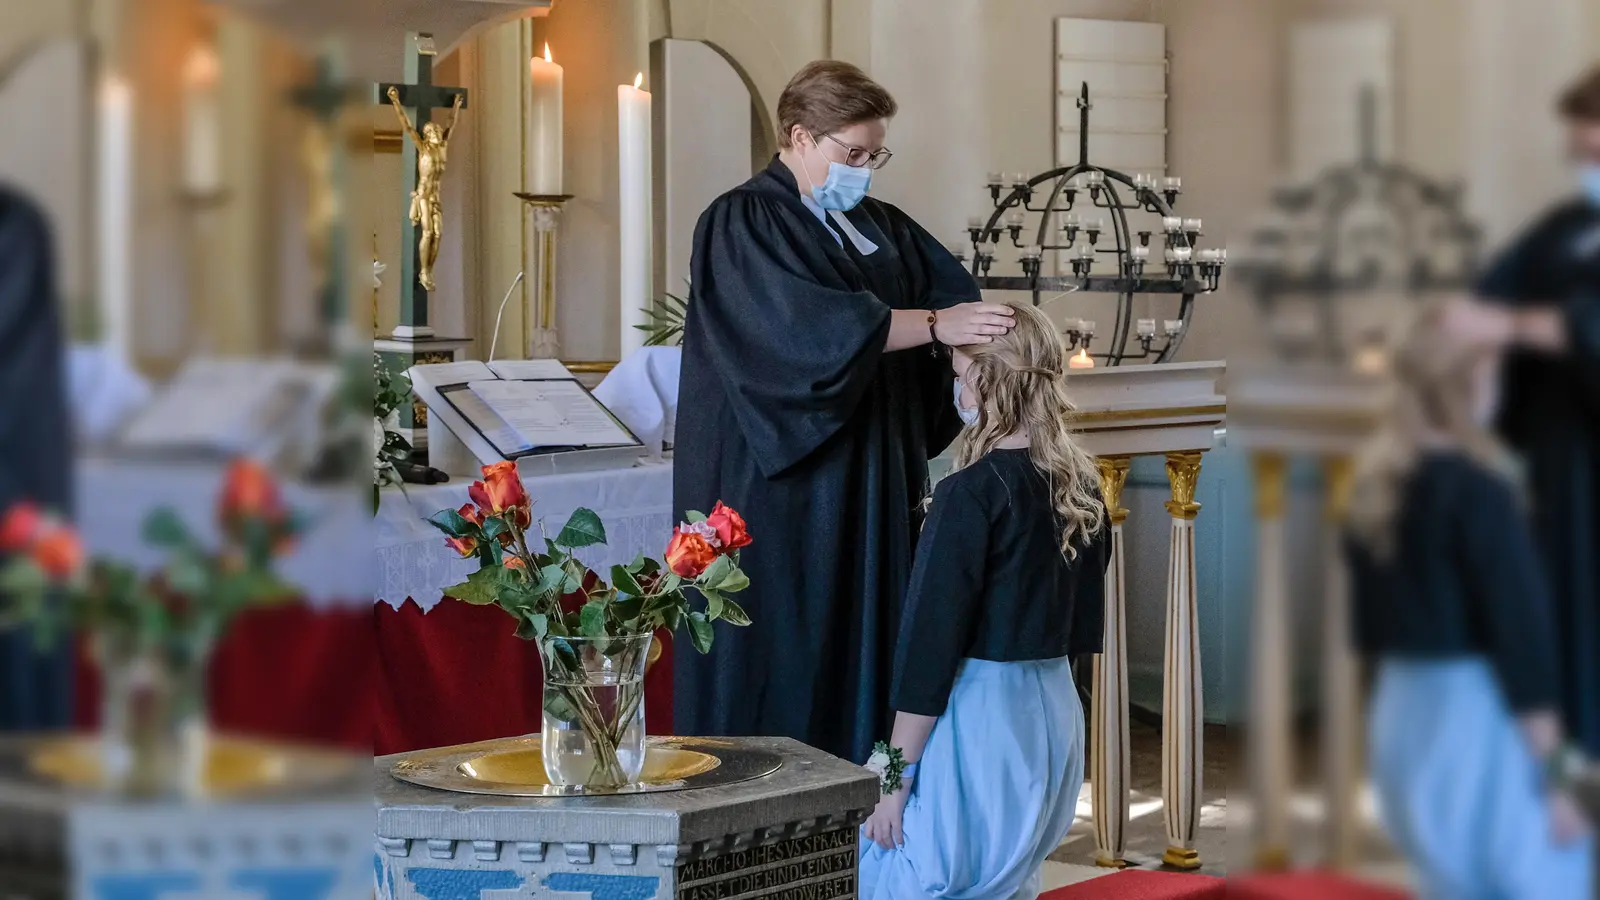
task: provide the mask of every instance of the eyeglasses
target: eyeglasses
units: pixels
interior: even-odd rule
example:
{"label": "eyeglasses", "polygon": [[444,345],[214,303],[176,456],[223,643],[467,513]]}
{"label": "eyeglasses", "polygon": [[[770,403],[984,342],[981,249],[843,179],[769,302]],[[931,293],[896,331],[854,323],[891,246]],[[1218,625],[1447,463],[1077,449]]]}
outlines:
{"label": "eyeglasses", "polygon": [[880,169],[889,162],[893,155],[892,151],[883,148],[873,151],[847,144],[830,134],[825,136],[847,150],[847,155],[844,164],[854,168],[867,167],[874,170]]}

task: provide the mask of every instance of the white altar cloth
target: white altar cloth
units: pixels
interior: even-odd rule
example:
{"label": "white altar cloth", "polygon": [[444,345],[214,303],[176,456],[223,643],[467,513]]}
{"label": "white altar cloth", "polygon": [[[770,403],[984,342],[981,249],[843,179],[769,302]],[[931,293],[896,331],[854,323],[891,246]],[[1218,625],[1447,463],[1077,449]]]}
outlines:
{"label": "white altar cloth", "polygon": [[[226,468],[222,463],[153,461],[105,457],[82,457],[76,465],[75,523],[90,554],[108,556],[151,571],[167,559],[163,550],[145,543],[140,533],[148,513],[163,506],[172,507],[196,536],[210,547],[217,543],[216,504]],[[293,551],[281,561],[280,575],[300,588],[309,605],[324,608],[369,603],[375,588],[370,490],[285,483],[282,487],[285,502],[308,522],[308,531],[298,536]]]}
{"label": "white altar cloth", "polygon": [[[584,506],[599,514],[607,530],[607,544],[579,551],[578,558],[607,577],[611,566],[631,562],[640,552],[660,558],[676,521],[672,503],[672,464],[667,462],[643,463],[632,468],[534,477],[525,480],[536,524],[542,518],[553,537],[574,510]],[[468,479],[456,477],[446,484],[387,488],[382,492],[377,528],[378,599],[397,607],[410,597],[425,611],[441,600],[443,588],[462,581],[477,565],[472,559],[461,559],[445,545],[445,536],[424,520],[443,508],[455,509],[468,502]]]}

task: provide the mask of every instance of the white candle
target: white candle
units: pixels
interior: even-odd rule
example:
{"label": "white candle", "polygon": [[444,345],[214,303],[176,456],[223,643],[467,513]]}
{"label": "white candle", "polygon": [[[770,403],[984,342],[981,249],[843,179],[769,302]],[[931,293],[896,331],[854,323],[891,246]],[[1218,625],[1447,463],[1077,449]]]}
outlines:
{"label": "white candle", "polygon": [[1202,230],[1202,220],[1199,218],[1189,218],[1183,220],[1183,231],[1198,232]]}
{"label": "white candle", "polygon": [[552,61],[549,45],[545,44],[543,58],[533,57],[530,61],[531,84],[525,179],[525,191],[536,194],[557,195],[562,194],[563,178],[563,68]]}
{"label": "white candle", "polygon": [[1169,233],[1174,233],[1180,231],[1182,227],[1182,218],[1169,216],[1162,218],[1163,229]]}
{"label": "white candle", "polygon": [[1091,336],[1095,334],[1096,328],[1096,323],[1091,320],[1081,320],[1081,330],[1086,334]]}
{"label": "white candle", "polygon": [[998,187],[1004,184],[1005,174],[1001,172],[988,172],[986,184],[992,187]]}
{"label": "white candle", "polygon": [[1080,259],[1093,259],[1096,252],[1094,248],[1087,245],[1079,246],[1078,255]]}
{"label": "white candle", "polygon": [[651,94],[641,89],[642,72],[631,85],[618,85],[619,147],[620,307],[620,360],[644,344],[647,335],[636,327],[648,323],[647,309],[655,303],[652,294],[652,163]]}
{"label": "white candle", "polygon": [[1149,256],[1150,250],[1149,246],[1137,245],[1131,248],[1131,253],[1133,258],[1138,261],[1146,261]]}
{"label": "white candle", "polygon": [[1020,209],[1016,209],[1006,216],[1007,225],[1013,227],[1019,227],[1023,225],[1025,221],[1025,213]]}
{"label": "white candle", "polygon": [[1182,320],[1164,320],[1164,329],[1167,336],[1174,336],[1181,332],[1183,328],[1183,324]]}
{"label": "white candle", "polygon": [[221,186],[220,157],[220,129],[217,87],[220,72],[217,58],[209,47],[200,46],[192,50],[185,65],[183,76],[183,88],[185,127],[184,187],[194,195],[214,194]]}
{"label": "white candle", "polygon": [[1080,348],[1078,352],[1070,358],[1068,363],[1069,369],[1077,370],[1086,369],[1092,369],[1094,366],[1094,360],[1088,356],[1086,348]]}
{"label": "white candle", "polygon": [[1201,249],[1198,254],[1198,261],[1206,263],[1217,262],[1217,251],[1213,249]]}
{"label": "white candle", "polygon": [[131,260],[133,147],[132,142],[133,96],[127,83],[114,75],[107,78],[101,87],[99,111],[97,200],[99,313],[103,341],[111,352],[125,359],[132,359],[132,267]]}
{"label": "white candle", "polygon": [[1182,263],[1190,261],[1192,254],[1191,248],[1187,247],[1175,247],[1173,250],[1173,259],[1178,262]]}
{"label": "white candle", "polygon": [[1037,259],[1041,257],[1042,253],[1041,247],[1034,245],[1026,245],[1021,248],[1019,256],[1023,259]]}
{"label": "white candle", "polygon": [[1137,322],[1137,333],[1141,336],[1154,336],[1156,332],[1156,319],[1139,319]]}
{"label": "white candle", "polygon": [[1176,191],[1181,190],[1181,178],[1177,177],[1167,177],[1165,180],[1165,190],[1172,191]]}
{"label": "white candle", "polygon": [[1026,187],[1029,179],[1027,174],[1022,172],[1017,172],[1012,176],[1013,186],[1019,188]]}

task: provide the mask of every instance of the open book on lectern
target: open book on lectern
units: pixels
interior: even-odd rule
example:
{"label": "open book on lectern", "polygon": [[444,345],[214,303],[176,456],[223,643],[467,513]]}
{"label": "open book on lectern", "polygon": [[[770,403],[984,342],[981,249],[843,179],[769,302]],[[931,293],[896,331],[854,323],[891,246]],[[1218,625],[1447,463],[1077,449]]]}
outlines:
{"label": "open book on lectern", "polygon": [[624,464],[642,453],[644,445],[557,360],[508,360],[490,362],[468,361],[413,366],[407,373],[417,394],[428,407],[430,417],[435,417],[483,463],[557,454],[603,455]]}

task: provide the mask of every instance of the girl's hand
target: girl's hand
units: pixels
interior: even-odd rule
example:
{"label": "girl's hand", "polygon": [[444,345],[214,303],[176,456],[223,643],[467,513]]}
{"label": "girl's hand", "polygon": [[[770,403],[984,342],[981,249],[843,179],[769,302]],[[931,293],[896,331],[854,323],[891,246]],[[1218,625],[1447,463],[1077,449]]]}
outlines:
{"label": "girl's hand", "polygon": [[908,786],[902,786],[900,790],[882,797],[864,827],[864,836],[886,850],[892,850],[904,845],[903,824],[903,814],[909,790]]}
{"label": "girl's hand", "polygon": [[1011,308],[1005,304],[977,302],[955,305],[939,311],[933,329],[935,335],[941,343],[947,346],[957,347],[991,342],[995,336],[1009,333],[1015,324],[1014,314]]}
{"label": "girl's hand", "polygon": [[1552,838],[1559,845],[1568,845],[1584,838],[1591,832],[1591,827],[1582,808],[1577,801],[1569,792],[1562,791],[1549,796]]}

